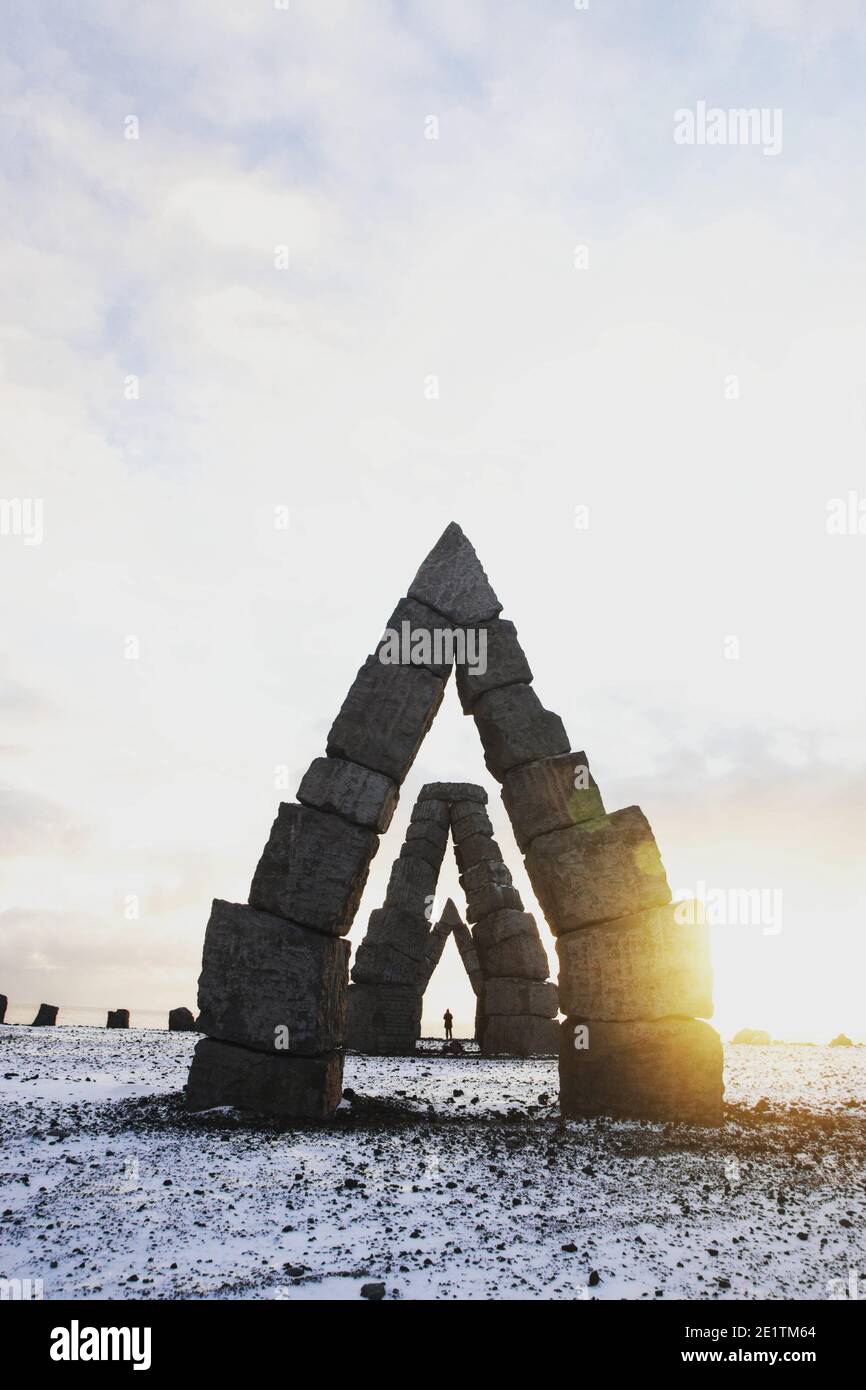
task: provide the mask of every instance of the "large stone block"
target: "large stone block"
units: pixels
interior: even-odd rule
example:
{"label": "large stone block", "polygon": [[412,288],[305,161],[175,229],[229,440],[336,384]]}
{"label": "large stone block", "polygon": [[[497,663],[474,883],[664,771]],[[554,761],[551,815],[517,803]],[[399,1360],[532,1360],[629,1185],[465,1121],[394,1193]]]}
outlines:
{"label": "large stone block", "polygon": [[198,986],[199,1030],[220,1040],[271,1053],[323,1054],[341,1047],[345,1033],[349,943],[246,906],[215,900],[205,935],[202,968]]}
{"label": "large stone block", "polygon": [[475,890],[467,895],[467,920],[474,923],[501,910],[523,911],[523,902],[517,889],[512,886],[497,884],[487,884]]}
{"label": "large stone block", "polygon": [[129,1010],[124,1009],[108,1010],[107,1016],[106,1027],[110,1029],[128,1029],[130,1022],[130,1014]]}
{"label": "large stone block", "polygon": [[450,815],[449,804],[445,801],[434,799],[418,799],[412,809],[410,820],[411,824],[422,823],[431,823],[448,831],[450,824]]}
{"label": "large stone block", "polygon": [[601,1115],[663,1121],[714,1124],[721,1123],[723,1090],[723,1054],[719,1036],[706,1022],[678,1019],[637,1022],[593,1022],[585,1023],[587,1047],[575,1047],[575,1020],[567,1019],[560,1027],[560,1105],[564,1116],[576,1118]]}
{"label": "large stone block", "polygon": [[486,860],[502,860],[501,851],[497,843],[491,836],[477,833],[455,843],[455,855],[460,873],[464,876],[468,869]]}
{"label": "large stone block", "polygon": [[424,954],[416,983],[420,993],[423,994],[440,960],[452,928],[441,921],[432,930],[429,934]]}
{"label": "large stone block", "polygon": [[194,1112],[226,1106],[284,1118],[325,1119],[334,1113],[342,1097],[343,1053],[335,1052],[323,1057],[314,1057],[268,1054],[205,1037],[196,1046],[186,1088],[186,1108]]}
{"label": "large stone block", "polygon": [[168,1018],[168,1030],[173,1031],[199,1031],[195,1017],[189,1009],[184,1006],[170,1010]]}
{"label": "large stone block", "polygon": [[401,854],[393,863],[386,892],[386,904],[390,907],[397,907],[422,916],[432,905],[438,880],[439,867],[432,865],[422,858],[402,856],[402,849]]}
{"label": "large stone block", "polygon": [[670,901],[671,896],[662,862],[650,827],[639,807],[633,806],[596,819],[534,838],[524,861],[536,896],[554,935],[560,935],[597,922],[623,917]]}
{"label": "large stone block", "polygon": [[419,858],[425,860],[437,873],[441,867],[447,841],[447,833],[431,823],[415,822],[408,827],[406,839],[400,849],[400,858]]}
{"label": "large stone block", "polygon": [[294,804],[282,803],[253,879],[250,892],[250,905],[320,931],[342,936],[349,930],[365,885],[370,862],[378,847],[378,838],[375,832],[350,824],[340,817]]}
{"label": "large stone block", "polygon": [[422,910],[411,911],[387,901],[385,906],[371,911],[364,942],[395,946],[416,960],[421,960],[430,928],[429,916]]}
{"label": "large stone block", "polygon": [[377,656],[371,656],[360,669],[332,726],[327,740],[327,754],[362,764],[402,783],[443,699],[444,684],[424,668],[381,663]]}
{"label": "large stone block", "polygon": [[480,962],[469,928],[462,922],[452,928],[454,936],[461,958],[474,993],[479,996],[483,985],[483,979]]}
{"label": "large stone block", "polygon": [[453,803],[467,802],[484,805],[488,802],[487,792],[477,784],[446,782],[424,784],[419,794],[418,801],[433,799]]}
{"label": "large stone block", "polygon": [[502,1055],[525,1057],[536,1055],[555,1055],[557,1051],[559,1029],[555,1020],[531,1015],[485,1015],[483,1022],[482,1051],[485,1056]]}
{"label": "large stone block", "polygon": [[464,713],[470,713],[477,699],[487,691],[518,683],[531,683],[533,676],[527,660],[518,640],[514,624],[508,620],[498,619],[477,630],[486,634],[485,670],[473,672],[469,665],[457,665],[455,669],[457,689]]}
{"label": "large stone block", "polygon": [[484,976],[518,978],[545,981],[549,973],[548,962],[533,915],[527,913],[505,910],[483,919],[473,928],[473,940]]}
{"label": "large stone block", "polygon": [[388,828],[399,798],[399,787],[390,777],[339,757],[315,759],[304,776],[297,793],[299,803],[329,813],[334,813],[359,825],[382,833]]}
{"label": "large stone block", "polygon": [[424,954],[410,956],[396,945],[375,943],[365,939],[358,948],[351,972],[353,982],[368,985],[395,985],[417,989],[424,970]]}
{"label": "large stone block", "polygon": [[545,710],[530,684],[515,684],[483,694],[475,703],[472,711],[485,752],[485,762],[492,775],[500,782],[509,771],[520,765],[569,751],[569,740],[559,715]]}
{"label": "large stone block", "polygon": [[590,774],[585,752],[571,752],[516,767],[503,778],[502,797],[519,846],[524,853],[537,836],[605,815],[600,791]]}
{"label": "large stone block", "polygon": [[441,614],[412,598],[402,598],[389,619],[385,633],[376,648],[376,655],[384,651],[386,656],[398,647],[401,655],[409,658],[408,664],[428,670],[445,683],[448,679],[452,668],[454,651],[453,638],[454,629],[446,621]]}
{"label": "large stone block", "polygon": [[404,1055],[413,1053],[420,1033],[422,998],[416,989],[407,987],[353,983],[349,990],[347,1045],[357,1051],[377,1055]]}
{"label": "large stone block", "polygon": [[559,937],[556,946],[560,964],[559,981],[563,1012],[574,1017],[599,1020],[652,1020],[674,1015],[708,1018],[712,1016],[712,973],[708,930],[698,913],[687,911],[682,926],[677,917],[678,904],[667,904],[611,922],[589,926]]}
{"label": "large stone block", "polygon": [[502,606],[492,588],[472,546],[458,525],[452,521],[422,564],[409,588],[409,596],[443,614],[461,626],[483,623],[497,616]]}
{"label": "large stone block", "polygon": [[555,1018],[559,1010],[559,999],[556,985],[549,981],[502,978],[487,978],[484,984],[484,1009],[487,1017],[502,1015],[530,1015],[550,1019]]}
{"label": "large stone block", "polygon": [[462,805],[474,804],[475,810],[468,814],[452,816],[451,829],[455,844],[459,844],[474,835],[482,835],[493,836],[493,826],[485,809],[479,803],[458,803]]}
{"label": "large stone block", "polygon": [[512,886],[512,877],[507,866],[502,860],[482,860],[469,868],[459,877],[460,884],[466,894],[473,893],[489,885]]}
{"label": "large stone block", "polygon": [[59,1006],[53,1006],[41,1002],[32,1026],[55,1026],[59,1009]]}

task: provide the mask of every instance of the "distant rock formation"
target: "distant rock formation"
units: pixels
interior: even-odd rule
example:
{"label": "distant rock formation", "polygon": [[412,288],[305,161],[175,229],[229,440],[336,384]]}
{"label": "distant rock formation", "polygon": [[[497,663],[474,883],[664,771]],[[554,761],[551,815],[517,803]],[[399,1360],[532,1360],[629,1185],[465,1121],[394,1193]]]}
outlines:
{"label": "distant rock formation", "polygon": [[31,1026],[53,1026],[56,1024],[59,1006],[54,1006],[43,1003],[39,1007],[38,1013]]}
{"label": "distant rock formation", "polygon": [[737,1032],[731,1040],[732,1044],[740,1044],[760,1046],[771,1044],[771,1038],[769,1033],[763,1030],[744,1028]]}
{"label": "distant rock formation", "polygon": [[125,1029],[129,1029],[130,1012],[126,1009],[108,1010],[106,1027],[110,1029],[114,1028]]}
{"label": "distant rock formation", "polygon": [[851,1039],[843,1033],[841,1033],[829,1043],[829,1046],[838,1047],[851,1047],[854,1045]]}
{"label": "distant rock formation", "polygon": [[8,1000],[6,995],[0,995],[0,1025],[5,1021],[5,1016],[8,1005]]}
{"label": "distant rock formation", "polygon": [[195,1018],[191,1011],[185,1007],[181,1007],[170,1010],[168,1022],[168,1027],[170,1031],[197,1031],[196,1022]]}

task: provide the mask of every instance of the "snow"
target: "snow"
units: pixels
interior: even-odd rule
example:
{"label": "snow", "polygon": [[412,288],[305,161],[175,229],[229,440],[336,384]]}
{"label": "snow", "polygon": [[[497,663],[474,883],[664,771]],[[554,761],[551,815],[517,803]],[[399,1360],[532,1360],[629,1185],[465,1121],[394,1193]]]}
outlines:
{"label": "snow", "polygon": [[408,1060],[347,1056],[344,1083],[354,1094],[330,1124],[287,1126],[226,1110],[191,1117],[183,1109],[181,1092],[197,1036],[164,1031],[11,1027],[0,1029],[1,1277],[42,1279],[45,1297],[359,1299],[361,1284],[382,1279],[389,1299],[824,1298],[856,1269],[866,1278],[863,1253],[866,1049],[780,1046],[726,1048],[726,1120],[721,1130],[607,1121],[562,1122],[556,1105],[557,1069],[554,1060],[515,1061],[441,1057],[431,1050]]}

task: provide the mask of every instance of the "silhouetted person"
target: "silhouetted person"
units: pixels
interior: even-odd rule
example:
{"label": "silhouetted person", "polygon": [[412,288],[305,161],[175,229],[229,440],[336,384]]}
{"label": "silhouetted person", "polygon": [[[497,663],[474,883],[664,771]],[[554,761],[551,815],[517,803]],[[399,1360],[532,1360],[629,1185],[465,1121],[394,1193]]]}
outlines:
{"label": "silhouetted person", "polygon": [[444,1020],[446,1040],[450,1040],[452,1037],[453,1017],[449,1009],[446,1009],[444,1016]]}

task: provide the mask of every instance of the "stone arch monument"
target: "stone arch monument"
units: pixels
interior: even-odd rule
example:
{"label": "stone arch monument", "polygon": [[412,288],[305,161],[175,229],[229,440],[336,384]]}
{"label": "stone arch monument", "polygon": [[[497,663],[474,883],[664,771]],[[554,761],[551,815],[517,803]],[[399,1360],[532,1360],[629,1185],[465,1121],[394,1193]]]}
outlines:
{"label": "stone arch monument", "polygon": [[712,1012],[706,928],[695,912],[683,914],[674,904],[650,825],[637,806],[606,814],[583,752],[573,752],[561,719],[543,707],[532,686],[532,671],[469,540],[452,522],[425,559],[376,648],[361,667],[327,737],[326,756],[315,759],[299,785],[296,803],[282,803],[252,880],[248,906],[215,901],[205,937],[199,995],[201,1042],[197,1044],[187,1086],[187,1105],[194,1110],[229,1104],[279,1115],[318,1118],[332,1114],[341,1099],[348,985],[349,932],[381,834],[388,828],[403,781],[440,705],[453,665],[463,711],[476,721],[488,770],[498,782],[536,896],[555,938],[560,965],[560,1086],[562,1110],[569,1115],[605,1113],[716,1122],[722,1110],[722,1055],[719,1037],[702,1019]]}

